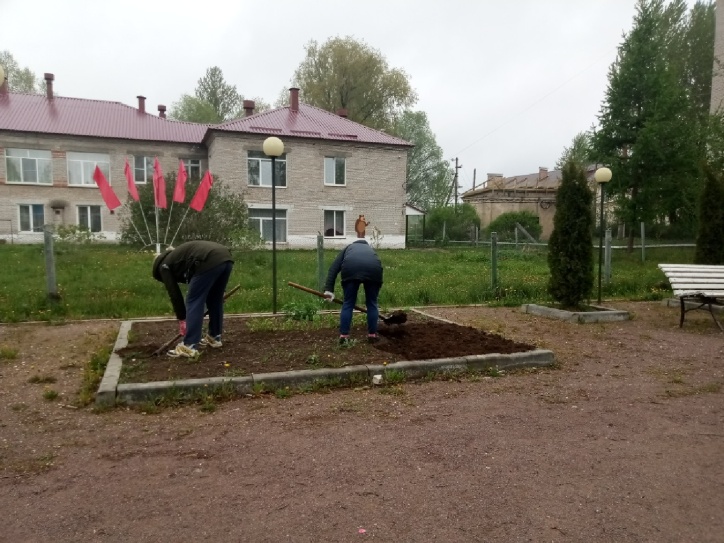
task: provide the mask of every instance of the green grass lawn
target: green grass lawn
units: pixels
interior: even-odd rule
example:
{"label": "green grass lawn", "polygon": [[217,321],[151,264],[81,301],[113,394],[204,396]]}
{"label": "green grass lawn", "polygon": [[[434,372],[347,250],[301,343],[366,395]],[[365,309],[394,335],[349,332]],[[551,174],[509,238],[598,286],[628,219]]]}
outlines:
{"label": "green grass lawn", "polygon": [[[154,254],[115,245],[76,245],[56,244],[56,274],[61,301],[48,301],[43,245],[0,245],[0,322],[17,322],[31,320],[122,318],[172,315],[171,307],[163,285],[152,278],[151,269]],[[548,271],[545,250],[525,250],[503,249],[498,252],[498,289],[491,284],[491,254],[488,245],[475,248],[378,250],[385,269],[380,303],[383,308],[409,307],[422,305],[491,303],[512,306],[524,303],[549,300],[546,290]],[[612,282],[603,289],[604,298],[661,299],[669,294],[664,276],[656,266],[660,262],[691,263],[694,248],[647,248],[647,262],[641,262],[640,253],[627,254],[623,251],[614,251],[612,258]],[[227,313],[269,312],[272,308],[272,252],[267,250],[245,251],[234,251],[235,265],[229,288],[240,283],[242,289],[227,301]],[[277,254],[277,309],[281,311],[293,304],[323,303],[317,297],[286,285],[289,280],[317,290],[317,255],[315,250],[279,250]],[[323,275],[338,251],[325,252]],[[342,296],[338,278],[336,293]],[[592,296],[596,296],[596,283]]]}

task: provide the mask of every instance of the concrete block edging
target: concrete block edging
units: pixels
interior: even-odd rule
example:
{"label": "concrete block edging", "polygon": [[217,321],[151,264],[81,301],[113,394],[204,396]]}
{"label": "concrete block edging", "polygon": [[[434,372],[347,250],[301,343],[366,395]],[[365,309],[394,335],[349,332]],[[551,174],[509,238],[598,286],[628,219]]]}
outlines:
{"label": "concrete block edging", "polygon": [[370,384],[374,375],[383,375],[391,371],[401,371],[408,378],[418,378],[436,372],[484,371],[490,368],[509,370],[527,367],[540,367],[554,365],[554,353],[549,350],[537,350],[510,354],[489,354],[450,358],[423,360],[403,361],[382,365],[362,365],[339,368],[330,368],[254,374],[241,377],[219,377],[143,383],[129,383],[119,384],[122,362],[121,358],[115,351],[128,345],[128,334],[134,321],[124,321],[121,325],[118,337],[96,396],[96,405],[106,406],[122,403],[128,405],[142,403],[164,394],[175,393],[188,396],[226,386],[232,386],[235,394],[241,396],[251,393],[260,386],[267,390],[289,387],[313,386],[317,384]]}

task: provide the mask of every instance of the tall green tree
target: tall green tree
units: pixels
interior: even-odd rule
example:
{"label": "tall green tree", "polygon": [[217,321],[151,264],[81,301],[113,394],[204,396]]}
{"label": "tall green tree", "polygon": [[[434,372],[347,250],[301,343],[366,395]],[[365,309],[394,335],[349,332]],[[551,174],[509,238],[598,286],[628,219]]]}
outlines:
{"label": "tall green tree", "polygon": [[694,261],[698,264],[707,264],[720,265],[724,264],[724,182],[721,177],[714,172],[708,164],[705,168],[706,182],[700,197],[699,214],[699,229],[696,242]]}
{"label": "tall green tree", "polygon": [[16,93],[39,93],[44,91],[44,82],[36,77],[34,73],[27,67],[21,67],[12,54],[7,49],[0,52],[0,64],[3,68],[8,81],[9,91]]}
{"label": "tall green tree", "polygon": [[347,109],[349,119],[376,129],[390,130],[399,114],[416,103],[417,96],[410,84],[407,74],[401,69],[391,68],[380,51],[350,37],[334,37],[322,44],[312,40],[306,45],[305,58],[294,73],[293,84],[300,88],[303,102],[335,113],[339,109]]}
{"label": "tall green tree", "polygon": [[599,118],[600,127],[593,136],[593,150],[597,161],[610,165],[614,175],[606,190],[614,199],[620,219],[629,225],[629,250],[633,250],[633,236],[639,221],[649,224],[666,223],[690,234],[695,229],[696,199],[701,185],[696,165],[701,156],[699,130],[690,98],[691,91],[682,82],[686,56],[680,52],[687,47],[687,31],[686,6],[683,0],[676,0],[667,5],[661,0],[639,0],[632,30],[625,35],[616,60],[609,70],[609,84]]}
{"label": "tall green tree", "polygon": [[444,160],[442,148],[437,144],[435,136],[430,127],[426,113],[419,111],[406,110],[397,118],[392,131],[395,135],[415,145],[408,152],[406,187],[408,202],[425,210],[445,205],[449,201],[452,188],[452,172],[449,162]]}
{"label": "tall green tree", "polygon": [[556,195],[556,211],[554,217],[554,227],[548,245],[548,261],[550,272],[548,290],[552,297],[565,308],[579,308],[583,300],[590,294],[593,284],[593,244],[592,240],[593,218],[591,207],[592,196],[586,180],[585,172],[576,161],[570,160],[562,167],[562,179]]}
{"label": "tall green tree", "polygon": [[578,133],[573,139],[570,147],[565,147],[561,156],[555,165],[555,169],[560,170],[569,160],[573,160],[584,167],[592,162],[592,133],[587,131]]}
{"label": "tall green tree", "polygon": [[[197,87],[194,95],[185,94],[176,102],[172,106],[168,116],[173,119],[199,123],[215,124],[234,119],[244,116],[243,103],[244,97],[237,91],[236,86],[227,83],[220,68],[215,66],[208,69],[203,77],[198,80]],[[255,98],[255,113],[266,111],[270,107],[263,99]]]}

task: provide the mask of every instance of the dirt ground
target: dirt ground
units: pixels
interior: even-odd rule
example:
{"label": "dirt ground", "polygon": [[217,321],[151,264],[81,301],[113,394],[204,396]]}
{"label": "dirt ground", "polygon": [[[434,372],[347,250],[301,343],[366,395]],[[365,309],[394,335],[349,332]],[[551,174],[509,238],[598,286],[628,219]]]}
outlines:
{"label": "dirt ground", "polygon": [[[151,355],[177,333],[176,321],[144,321],[133,323],[128,346],[117,351],[124,360],[121,382],[143,382],[226,376],[241,376],[259,373],[306,369],[333,368],[358,365],[391,363],[403,360],[420,360],[493,353],[506,354],[534,350],[534,346],[521,343],[475,328],[432,319],[410,312],[405,323],[400,325],[379,325],[379,343],[369,344],[366,339],[367,329],[365,324],[356,324],[350,334],[351,342],[343,347],[338,344],[337,317],[327,319],[329,326],[320,328],[316,322],[266,318],[226,318],[222,348],[200,348],[201,356],[196,360],[182,359]],[[271,326],[294,328],[282,331],[256,329],[260,321]]]}
{"label": "dirt ground", "polygon": [[[678,310],[655,303],[608,303],[634,313],[633,321],[580,325],[546,319],[503,308],[429,309],[437,315],[521,342],[553,350],[561,367],[472,380],[407,383],[398,388],[362,388],[278,398],[268,395],[221,403],[215,412],[202,412],[197,405],[151,413],[122,408],[100,413],[72,407],[82,379],[82,365],[117,333],[118,322],[0,326],[0,461],[0,542],[58,541],[141,542],[161,541],[346,542],[370,539],[389,542],[722,542],[724,530],[724,337],[704,311],[690,312],[683,329],[678,328]],[[7,358],[14,347],[19,350],[17,358]],[[60,394],[46,401],[49,389]]]}

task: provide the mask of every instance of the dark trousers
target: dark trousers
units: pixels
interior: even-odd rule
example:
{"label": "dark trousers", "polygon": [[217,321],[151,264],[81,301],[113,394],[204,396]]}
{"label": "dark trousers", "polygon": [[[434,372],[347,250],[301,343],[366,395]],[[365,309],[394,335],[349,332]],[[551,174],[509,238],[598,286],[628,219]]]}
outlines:
{"label": "dark trousers", "polygon": [[340,314],[340,335],[346,335],[350,334],[354,307],[360,285],[363,285],[365,293],[365,300],[367,312],[367,322],[368,334],[376,334],[377,330],[379,314],[378,299],[379,294],[382,284],[375,282],[363,282],[356,280],[347,280],[342,285],[344,297],[342,308]]}
{"label": "dark trousers", "polygon": [[183,343],[190,346],[198,344],[201,338],[204,313],[204,307],[208,308],[209,316],[209,324],[208,333],[213,337],[220,336],[223,330],[224,302],[224,295],[233,267],[233,262],[225,262],[201,274],[194,275],[190,281],[186,298],[187,330]]}

